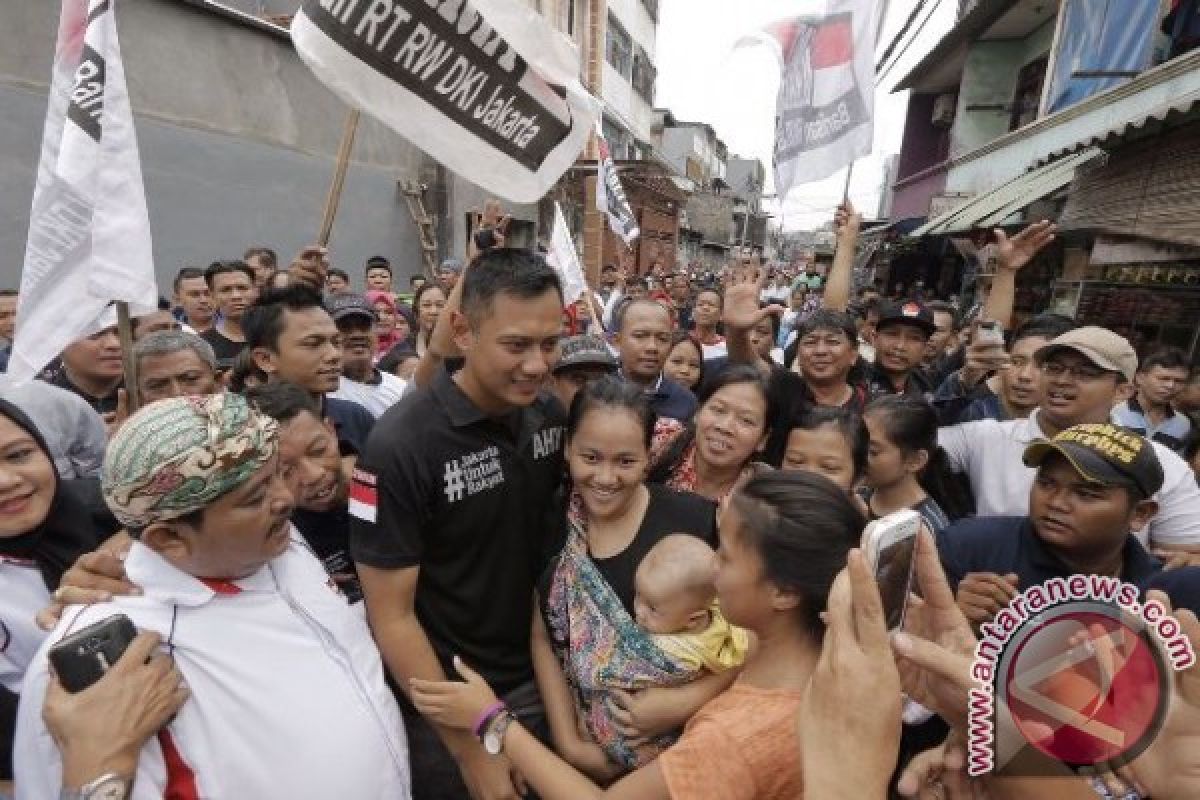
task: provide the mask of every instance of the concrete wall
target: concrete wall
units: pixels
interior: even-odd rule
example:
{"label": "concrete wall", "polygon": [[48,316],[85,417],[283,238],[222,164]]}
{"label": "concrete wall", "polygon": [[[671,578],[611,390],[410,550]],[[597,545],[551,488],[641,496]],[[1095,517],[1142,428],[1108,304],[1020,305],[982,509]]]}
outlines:
{"label": "concrete wall", "polygon": [[[238,256],[250,244],[272,245],[284,259],[315,237],[347,109],[300,62],[286,38],[174,0],[126,0],[118,5],[118,20],[126,73],[137,122],[160,288],[167,294],[178,267]],[[0,242],[0,285],[17,284],[44,115],[58,13],[58,3],[21,1],[5,3],[4,23],[0,28]],[[363,261],[374,253],[388,256],[397,268],[397,285],[407,285],[407,275],[421,270],[418,239],[396,181],[420,178],[431,164],[422,152],[367,117],[361,124],[331,245],[334,264],[350,271],[354,285],[361,285]]]}

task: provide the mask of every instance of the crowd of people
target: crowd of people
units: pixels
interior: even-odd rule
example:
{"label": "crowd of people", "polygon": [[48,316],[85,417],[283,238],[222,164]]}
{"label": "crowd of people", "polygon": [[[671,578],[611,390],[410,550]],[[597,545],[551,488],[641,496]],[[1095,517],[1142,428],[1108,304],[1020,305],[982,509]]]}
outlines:
{"label": "crowd of people", "polygon": [[[37,381],[17,385],[0,374],[0,714],[4,788],[19,798],[568,798],[1037,798],[1200,797],[1200,665],[1175,676],[1174,696],[1157,741],[1115,775],[968,778],[962,754],[976,635],[1022,589],[1077,573],[1119,577],[1175,609],[1183,632],[1200,648],[1200,373],[1180,350],[1139,352],[1119,333],[1052,314],[1014,318],[1015,277],[1056,235],[1048,222],[996,237],[997,273],[985,302],[970,311],[925,295],[887,298],[850,280],[860,218],[847,206],[837,212],[837,256],[824,276],[743,256],[717,273],[655,264],[643,275],[606,263],[594,288],[565,306],[560,276],[539,251],[505,248],[503,219],[491,204],[482,221],[489,244],[398,291],[386,257],[366,261],[360,294],[323,248],[306,248],[285,269],[269,247],[177,273],[170,302],[133,321],[132,386],[115,324],[68,346]],[[902,630],[889,630],[860,538],[867,523],[908,509],[920,514],[913,601]],[[48,654],[57,643],[120,613],[140,632],[97,682],[69,693]],[[0,290],[0,337],[12,340],[17,293]]]}

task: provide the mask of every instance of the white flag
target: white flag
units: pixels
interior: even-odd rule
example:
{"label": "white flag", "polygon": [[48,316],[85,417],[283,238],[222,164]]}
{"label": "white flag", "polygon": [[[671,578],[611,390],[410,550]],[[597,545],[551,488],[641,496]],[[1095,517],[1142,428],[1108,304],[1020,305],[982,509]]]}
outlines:
{"label": "white flag", "polygon": [[489,192],[516,202],[536,202],[550,189],[581,153],[598,113],[598,105],[579,82],[579,56],[573,45],[533,10],[512,0],[479,0],[436,3],[429,0],[305,0],[292,22],[291,35],[300,56],[324,84],[350,105],[372,115],[455,172]]}
{"label": "white flag", "polygon": [[555,218],[547,260],[557,271],[562,282],[565,305],[570,305],[580,298],[587,290],[587,284],[574,242],[560,205],[555,202]]}
{"label": "white flag", "polygon": [[596,208],[606,214],[611,231],[621,237],[627,246],[640,235],[640,229],[623,189],[605,137],[598,125],[596,133],[599,155],[596,188]]}
{"label": "white flag", "polygon": [[44,134],[19,293],[17,323],[8,373],[18,382],[30,379],[72,342],[113,323],[115,301],[128,301],[134,314],[154,311],[157,300],[149,225],[131,108],[126,88],[111,0],[63,0]]}
{"label": "white flag", "polygon": [[774,47],[783,69],[777,98],[774,161],[777,193],[782,200],[794,186],[825,178],[871,151],[873,135],[874,75],[874,49],[882,13],[873,0],[829,0],[824,14],[798,16],[773,23],[762,32],[743,38],[736,46],[766,42]]}

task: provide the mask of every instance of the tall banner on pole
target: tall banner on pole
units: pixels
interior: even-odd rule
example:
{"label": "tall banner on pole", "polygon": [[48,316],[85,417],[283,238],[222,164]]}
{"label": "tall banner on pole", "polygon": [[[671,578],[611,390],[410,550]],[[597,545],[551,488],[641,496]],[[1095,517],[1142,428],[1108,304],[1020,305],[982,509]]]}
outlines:
{"label": "tall banner on pole", "polygon": [[21,279],[15,336],[8,373],[19,382],[32,378],[70,343],[116,322],[115,302],[127,302],[134,314],[152,312],[157,305],[151,238],[133,119],[123,71],[112,0],[63,0],[44,132]]}
{"label": "tall banner on pole", "polygon": [[777,193],[782,200],[794,186],[826,178],[871,151],[873,136],[874,74],[874,49],[882,14],[874,0],[828,0],[824,14],[799,16],[778,21],[758,33],[740,40],[737,46],[766,43],[775,50],[781,65],[781,82],[777,98],[774,162]]}
{"label": "tall banner on pole", "polygon": [[428,0],[304,0],[290,28],[296,51],[320,80],[351,106],[373,116],[455,172],[493,194],[521,203],[536,202],[551,188],[582,152],[598,114],[598,105],[579,82],[579,55],[573,44],[527,5],[511,0],[477,0],[439,3]]}
{"label": "tall banner on pole", "polygon": [[598,172],[596,184],[596,208],[606,215],[610,229],[624,241],[627,247],[640,235],[640,229],[622,186],[606,140],[598,124],[596,132],[598,151]]}

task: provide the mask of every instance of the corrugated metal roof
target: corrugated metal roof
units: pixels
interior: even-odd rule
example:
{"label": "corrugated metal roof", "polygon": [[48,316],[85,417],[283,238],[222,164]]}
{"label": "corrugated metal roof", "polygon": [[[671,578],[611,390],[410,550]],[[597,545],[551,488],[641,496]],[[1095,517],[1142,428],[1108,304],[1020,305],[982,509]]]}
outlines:
{"label": "corrugated metal roof", "polygon": [[1200,115],[1200,91],[1187,94],[1177,98],[1170,103],[1142,116],[1121,122],[1102,132],[1091,136],[1048,154],[1036,162],[1035,166],[1046,164],[1064,156],[1089,147],[1110,148],[1121,142],[1152,134],[1165,124],[1180,122],[1194,116]]}
{"label": "corrugated metal roof", "polygon": [[914,231],[911,235],[915,237],[968,232],[975,229],[995,226],[1026,207],[1069,184],[1080,166],[1095,159],[1104,157],[1104,151],[1097,148],[1090,148],[1058,161],[1039,167],[972,199]]}

